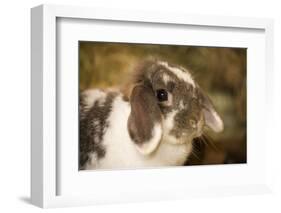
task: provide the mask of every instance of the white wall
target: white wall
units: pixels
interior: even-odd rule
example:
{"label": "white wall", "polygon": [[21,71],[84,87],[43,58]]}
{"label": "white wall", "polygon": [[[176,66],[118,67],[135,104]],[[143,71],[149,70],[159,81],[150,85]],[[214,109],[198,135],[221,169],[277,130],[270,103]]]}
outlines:
{"label": "white wall", "polygon": [[[0,13],[1,17],[0,50],[1,75],[0,80],[1,96],[0,112],[1,138],[0,161],[1,165],[0,186],[0,206],[1,212],[23,211],[30,212],[38,212],[38,208],[28,204],[29,188],[30,156],[29,158],[30,140],[30,73],[30,8],[43,3],[70,4],[78,4],[73,0],[42,1],[32,0],[9,0],[1,2]],[[130,9],[150,10],[172,12],[182,12],[196,14],[206,14],[259,17],[269,17],[275,19],[275,89],[275,109],[280,109],[275,111],[275,125],[279,126],[281,103],[281,70],[281,15],[278,1],[268,0],[256,1],[234,0],[230,1],[220,0],[204,1],[200,0],[186,1],[156,1],[148,0],[136,1],[100,1],[80,0],[78,5],[83,5]],[[118,205],[89,207],[66,209],[71,212],[81,211],[86,212],[109,212],[113,211],[132,212],[143,212],[153,210],[157,212],[186,211],[223,212],[276,212],[281,210],[280,202],[281,198],[281,175],[280,163],[281,141],[278,137],[279,131],[277,131],[272,145],[273,149],[272,155],[276,162],[273,166],[275,170],[275,180],[274,195],[269,195],[217,198],[197,199],[182,201]],[[55,212],[65,211],[65,209],[51,210]]]}

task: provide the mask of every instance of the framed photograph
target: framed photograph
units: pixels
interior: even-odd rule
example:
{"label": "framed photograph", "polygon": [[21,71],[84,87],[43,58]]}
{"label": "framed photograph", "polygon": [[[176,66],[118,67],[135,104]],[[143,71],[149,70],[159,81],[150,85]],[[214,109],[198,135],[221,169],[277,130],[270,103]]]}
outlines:
{"label": "framed photograph", "polygon": [[88,205],[106,203],[152,201],[204,196],[238,195],[270,192],[271,180],[269,153],[272,127],[272,115],[273,43],[273,21],[269,19],[205,16],[182,14],[168,14],[143,11],[129,11],[63,6],[43,5],[31,9],[32,98],[31,189],[31,203],[41,207]]}

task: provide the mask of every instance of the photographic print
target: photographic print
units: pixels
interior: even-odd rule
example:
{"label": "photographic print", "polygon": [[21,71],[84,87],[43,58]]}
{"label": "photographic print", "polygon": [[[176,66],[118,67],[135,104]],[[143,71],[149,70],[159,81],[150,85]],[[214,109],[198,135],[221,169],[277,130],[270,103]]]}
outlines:
{"label": "photographic print", "polygon": [[273,120],[274,109],[273,84],[273,20],[264,18],[260,19],[247,17],[222,17],[207,15],[162,13],[145,11],[121,10],[106,8],[41,5],[31,9],[31,172],[31,204],[45,208],[178,199],[186,199],[196,197],[256,194],[264,193],[271,190],[272,166],[269,157],[273,147],[271,141],[276,129]]}
{"label": "photographic print", "polygon": [[213,47],[206,47],[179,45],[115,43],[105,42],[79,41],[79,170],[156,168],[161,167],[201,165],[247,163],[246,101],[247,48]]}

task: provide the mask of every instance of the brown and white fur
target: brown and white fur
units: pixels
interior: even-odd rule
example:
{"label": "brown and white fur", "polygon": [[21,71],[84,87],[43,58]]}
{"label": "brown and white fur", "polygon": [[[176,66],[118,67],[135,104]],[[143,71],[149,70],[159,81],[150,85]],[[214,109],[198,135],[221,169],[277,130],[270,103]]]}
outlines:
{"label": "brown and white fur", "polygon": [[[135,71],[128,95],[117,91],[88,90],[83,92],[80,96],[80,134],[79,169],[101,169],[134,168],[168,166],[183,165],[190,154],[192,150],[192,140],[202,135],[204,126],[207,126],[217,133],[223,130],[223,123],[210,100],[202,91],[198,85],[193,79],[189,71],[181,67],[174,66],[162,61],[154,60],[149,60],[140,64]],[[159,98],[159,93],[167,99]]]}

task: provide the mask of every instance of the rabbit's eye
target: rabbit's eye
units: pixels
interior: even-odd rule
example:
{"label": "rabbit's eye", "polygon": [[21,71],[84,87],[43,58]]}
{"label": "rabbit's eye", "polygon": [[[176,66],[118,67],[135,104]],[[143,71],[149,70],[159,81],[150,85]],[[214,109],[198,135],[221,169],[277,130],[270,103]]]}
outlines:
{"label": "rabbit's eye", "polygon": [[163,89],[160,89],[156,91],[156,96],[159,102],[163,102],[168,100],[168,95],[167,91]]}

